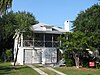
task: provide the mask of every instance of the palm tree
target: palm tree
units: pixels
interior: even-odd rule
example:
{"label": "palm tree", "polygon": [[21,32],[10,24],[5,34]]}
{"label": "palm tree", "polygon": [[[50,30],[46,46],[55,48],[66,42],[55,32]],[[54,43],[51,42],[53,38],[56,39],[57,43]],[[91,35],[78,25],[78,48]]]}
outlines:
{"label": "palm tree", "polygon": [[12,7],[12,1],[14,0],[0,0],[0,14],[1,16],[7,13],[7,10]]}

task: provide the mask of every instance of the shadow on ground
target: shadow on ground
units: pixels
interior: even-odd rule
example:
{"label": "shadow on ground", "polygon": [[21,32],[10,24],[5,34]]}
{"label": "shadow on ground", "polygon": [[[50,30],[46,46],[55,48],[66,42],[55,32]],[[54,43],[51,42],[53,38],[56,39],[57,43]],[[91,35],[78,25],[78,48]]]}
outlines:
{"label": "shadow on ground", "polygon": [[0,75],[7,75],[8,74],[9,75],[13,73],[14,75],[14,73],[19,71],[24,68],[24,69],[28,67],[22,66],[14,66],[8,65],[10,66],[4,66],[0,65]]}

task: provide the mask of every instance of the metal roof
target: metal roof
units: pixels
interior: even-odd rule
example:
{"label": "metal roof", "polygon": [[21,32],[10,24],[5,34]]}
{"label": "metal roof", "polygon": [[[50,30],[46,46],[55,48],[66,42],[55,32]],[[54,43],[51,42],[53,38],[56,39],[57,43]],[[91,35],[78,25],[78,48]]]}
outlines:
{"label": "metal roof", "polygon": [[39,23],[35,25],[32,25],[32,31],[35,33],[50,33],[57,34],[61,34],[67,32],[65,30],[57,27],[51,26],[47,24],[41,23]]}

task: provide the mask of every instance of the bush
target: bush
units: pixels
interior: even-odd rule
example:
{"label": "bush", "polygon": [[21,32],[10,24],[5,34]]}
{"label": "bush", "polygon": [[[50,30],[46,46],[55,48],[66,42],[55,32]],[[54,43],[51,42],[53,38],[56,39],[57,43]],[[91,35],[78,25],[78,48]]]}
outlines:
{"label": "bush", "polygon": [[6,61],[9,62],[12,60],[12,51],[11,50],[7,50],[5,51],[6,57]]}
{"label": "bush", "polygon": [[66,51],[64,55],[65,61],[66,66],[71,67],[69,66],[74,66],[75,64],[72,51],[68,50],[69,51]]}
{"label": "bush", "polygon": [[74,61],[71,59],[67,59],[65,60],[66,64],[65,62],[66,66],[70,67],[74,65]]}

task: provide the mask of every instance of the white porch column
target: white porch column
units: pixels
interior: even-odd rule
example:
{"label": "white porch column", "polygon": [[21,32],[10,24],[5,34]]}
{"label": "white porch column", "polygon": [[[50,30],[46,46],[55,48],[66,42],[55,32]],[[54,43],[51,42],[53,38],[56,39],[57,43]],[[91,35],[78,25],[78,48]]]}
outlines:
{"label": "white porch column", "polygon": [[45,51],[42,51],[42,64],[45,64],[46,60],[45,59]]}

